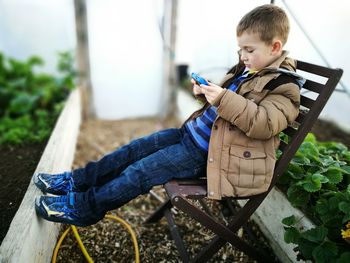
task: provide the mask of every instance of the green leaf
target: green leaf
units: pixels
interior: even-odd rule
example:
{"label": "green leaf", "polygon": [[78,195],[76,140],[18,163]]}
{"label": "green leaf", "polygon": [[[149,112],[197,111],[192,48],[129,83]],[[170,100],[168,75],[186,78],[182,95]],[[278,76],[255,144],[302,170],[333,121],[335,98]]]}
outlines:
{"label": "green leaf", "polygon": [[312,175],[312,181],[318,181],[322,183],[326,183],[329,182],[329,179],[325,176],[319,173],[316,173]]}
{"label": "green leaf", "polygon": [[339,171],[338,167],[331,166],[326,172],[325,175],[329,180],[329,183],[333,184],[337,184],[343,180],[343,177],[341,171]]}
{"label": "green leaf", "polygon": [[298,244],[298,240],[300,236],[300,234],[298,230],[293,227],[288,227],[285,232],[284,235],[284,240],[287,244],[291,243]]}
{"label": "green leaf", "polygon": [[342,224],[344,224],[348,222],[349,220],[350,222],[350,214],[346,214],[343,218],[342,220]]}
{"label": "green leaf", "polygon": [[22,92],[21,93],[17,93],[17,95],[10,103],[9,107],[9,111],[11,114],[20,115],[26,114],[30,112],[34,107],[37,100],[37,96],[28,94],[29,93]]}
{"label": "green leaf", "polygon": [[350,174],[350,166],[345,165],[345,166],[340,167],[345,171],[346,174]]}
{"label": "green leaf", "polygon": [[325,147],[329,152],[333,151],[334,152],[339,152],[337,153],[343,152],[347,150],[347,148],[344,144],[337,142],[319,142],[318,144],[321,146]]}
{"label": "green leaf", "polygon": [[322,166],[327,167],[337,162],[331,157],[333,156],[327,155],[323,156],[320,156],[320,161],[322,165]]}
{"label": "green leaf", "polygon": [[317,213],[321,215],[327,214],[329,211],[328,205],[328,201],[325,199],[320,199],[316,201],[316,205],[315,208]]}
{"label": "green leaf", "polygon": [[330,198],[329,197],[328,203],[330,210],[334,210],[339,208],[339,203],[345,200],[344,197],[343,197],[337,193],[335,195]]}
{"label": "green leaf", "polygon": [[335,243],[327,241],[322,244],[314,249],[312,253],[313,258],[314,258],[317,263],[323,263],[323,262],[327,263],[333,260],[336,256],[338,252],[338,249]]}
{"label": "green leaf", "polygon": [[350,252],[344,252],[346,253],[342,253],[340,257],[337,259],[336,263],[349,263],[350,261]]}
{"label": "green leaf", "polygon": [[316,142],[316,138],[314,134],[312,133],[308,133],[304,140],[305,142],[309,142],[315,144],[316,144],[317,140]]}
{"label": "green leaf", "polygon": [[304,155],[309,158],[312,157],[317,157],[319,156],[319,152],[315,144],[311,142],[305,141],[304,141],[299,148],[298,152],[299,151],[303,153],[303,155]]}
{"label": "green leaf", "polygon": [[312,252],[318,245],[317,243],[311,242],[309,240],[302,238],[300,238],[298,242],[298,248],[301,253],[305,258],[306,259],[313,259]]}
{"label": "green leaf", "polygon": [[308,181],[304,181],[306,182],[302,184],[304,190],[311,193],[318,191],[321,189],[321,181],[319,180],[306,180]]}
{"label": "green leaf", "polygon": [[288,200],[295,206],[301,206],[306,205],[310,197],[310,193],[306,192],[300,187],[296,185],[292,185],[292,186],[288,188],[287,193]]}
{"label": "green leaf", "polygon": [[343,202],[340,202],[338,207],[340,208],[338,209],[346,214],[349,214],[350,212],[350,203],[348,202],[342,201]]}
{"label": "green leaf", "polygon": [[309,159],[304,156],[299,152],[297,152],[295,156],[292,160],[291,163],[294,164],[303,166],[304,165],[309,165],[311,163]]}
{"label": "green leaf", "polygon": [[287,217],[282,220],[282,223],[285,225],[290,226],[294,225],[297,221],[294,215]]}
{"label": "green leaf", "polygon": [[294,174],[299,175],[299,174],[303,175],[305,172],[303,168],[299,165],[295,163],[289,163],[287,170]]}
{"label": "green leaf", "polygon": [[327,235],[328,234],[328,230],[327,228],[322,226],[318,226],[318,227],[313,228],[302,233],[301,234],[302,237],[312,242],[319,243],[323,241]]}

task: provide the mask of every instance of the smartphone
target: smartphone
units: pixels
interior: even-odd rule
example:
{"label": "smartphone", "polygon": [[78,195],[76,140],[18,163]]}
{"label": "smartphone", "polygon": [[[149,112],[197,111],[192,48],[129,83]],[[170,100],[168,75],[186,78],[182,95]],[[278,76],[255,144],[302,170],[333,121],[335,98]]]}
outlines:
{"label": "smartphone", "polygon": [[195,81],[198,85],[204,84],[205,85],[209,85],[209,83],[202,77],[195,73],[191,73],[191,76]]}

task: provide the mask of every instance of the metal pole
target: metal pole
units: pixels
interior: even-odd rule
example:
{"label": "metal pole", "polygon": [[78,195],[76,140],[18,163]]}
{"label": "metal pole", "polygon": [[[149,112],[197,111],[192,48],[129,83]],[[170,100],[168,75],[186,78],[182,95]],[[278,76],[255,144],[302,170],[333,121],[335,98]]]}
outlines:
{"label": "metal pole", "polygon": [[162,27],[163,49],[163,80],[161,102],[160,115],[162,119],[166,118],[171,117],[175,114],[176,110],[176,99],[175,84],[176,80],[175,73],[174,54],[176,39],[176,28],[177,10],[178,0],[165,0],[164,3],[164,23]]}
{"label": "metal pole", "polygon": [[77,56],[79,76],[79,85],[81,88],[82,97],[83,105],[83,119],[91,118],[95,118],[95,111],[93,102],[91,78],[90,66],[89,51],[88,31],[87,18],[87,13],[86,0],[74,0],[75,14],[76,27],[77,45]]}

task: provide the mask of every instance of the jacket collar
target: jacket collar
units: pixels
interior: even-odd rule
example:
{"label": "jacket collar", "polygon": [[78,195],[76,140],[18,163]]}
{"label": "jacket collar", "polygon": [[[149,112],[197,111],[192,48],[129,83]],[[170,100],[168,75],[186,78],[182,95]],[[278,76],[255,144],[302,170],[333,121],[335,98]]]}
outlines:
{"label": "jacket collar", "polygon": [[296,68],[296,64],[295,60],[287,57],[289,51],[283,51],[281,56],[278,58],[268,66],[260,70],[252,76],[250,81],[243,82],[238,92],[238,93],[242,95],[252,90],[257,92],[261,92],[268,82],[282,74],[282,71],[278,70],[281,68],[286,69],[284,70],[295,72]]}

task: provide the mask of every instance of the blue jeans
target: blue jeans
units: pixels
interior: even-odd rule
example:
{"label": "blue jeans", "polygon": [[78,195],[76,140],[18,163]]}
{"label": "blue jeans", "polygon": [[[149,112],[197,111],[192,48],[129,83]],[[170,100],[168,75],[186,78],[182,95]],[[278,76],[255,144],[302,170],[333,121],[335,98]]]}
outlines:
{"label": "blue jeans", "polygon": [[132,141],[128,144],[106,155],[97,162],[89,162],[85,167],[73,171],[73,177],[75,188],[80,190],[74,194],[75,198],[75,207],[80,214],[86,218],[92,218],[98,220],[102,219],[107,211],[120,207],[129,201],[142,194],[148,193],[153,186],[164,184],[174,178],[196,178],[205,175],[207,157],[207,153],[195,145],[195,144],[185,128],[177,129],[176,128],[163,130],[142,138]]}

